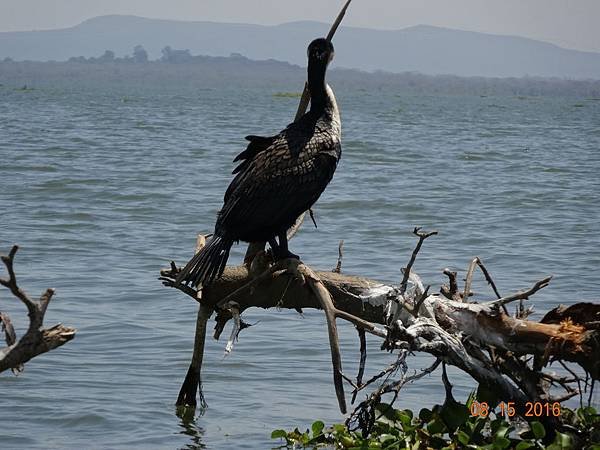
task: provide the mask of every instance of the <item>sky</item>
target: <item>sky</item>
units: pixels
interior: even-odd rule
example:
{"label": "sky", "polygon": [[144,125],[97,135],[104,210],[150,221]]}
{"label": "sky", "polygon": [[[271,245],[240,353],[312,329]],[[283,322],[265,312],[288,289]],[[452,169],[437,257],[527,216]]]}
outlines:
{"label": "sky", "polygon": [[[600,52],[600,0],[353,0],[343,25],[348,25],[382,29],[398,29],[421,24],[497,34],[522,36],[554,43],[563,47],[581,50]],[[16,31],[50,29],[71,27],[89,18],[109,14],[130,14],[144,17],[181,20],[252,23],[270,25],[299,20],[313,20],[332,22],[344,0],[105,0],[0,0],[0,31]]]}

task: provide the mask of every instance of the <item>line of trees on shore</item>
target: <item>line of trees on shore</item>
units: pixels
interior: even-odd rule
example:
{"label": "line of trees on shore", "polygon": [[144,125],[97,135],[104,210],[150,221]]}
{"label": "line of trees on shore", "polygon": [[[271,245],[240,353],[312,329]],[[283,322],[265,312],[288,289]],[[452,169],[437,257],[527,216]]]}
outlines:
{"label": "line of trees on shore", "polygon": [[[106,50],[103,54],[97,57],[74,56],[69,58],[66,62],[75,63],[143,63],[154,62],[177,63],[190,63],[203,61],[209,57],[202,55],[193,56],[189,49],[175,49],[168,45],[161,50],[161,57],[155,60],[150,59],[148,53],[142,45],[136,45],[133,50],[132,54],[121,57],[117,57],[114,51],[110,50]],[[241,60],[250,60],[239,53],[231,53],[229,57]],[[7,57],[0,61],[6,63],[15,62],[12,57]]]}
{"label": "line of trees on shore", "polygon": [[[133,50],[132,54],[121,57],[116,57],[115,53],[111,50],[106,50],[100,57],[91,57],[87,58],[83,56],[72,57],[66,62],[85,63],[146,63],[151,62],[148,53],[142,45],[136,45]],[[189,49],[175,49],[167,45],[161,51],[161,57],[154,61],[169,63],[190,63],[202,61],[207,57],[203,56],[196,56],[192,55]],[[230,58],[248,59],[238,53],[231,53]]]}

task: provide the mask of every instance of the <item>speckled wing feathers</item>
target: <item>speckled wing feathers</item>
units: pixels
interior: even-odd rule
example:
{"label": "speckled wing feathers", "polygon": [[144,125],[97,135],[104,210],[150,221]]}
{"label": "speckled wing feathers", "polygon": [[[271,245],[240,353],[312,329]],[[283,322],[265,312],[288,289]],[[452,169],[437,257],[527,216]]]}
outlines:
{"label": "speckled wing feathers", "polygon": [[[248,148],[235,159],[245,159],[236,169],[237,175],[231,183],[225,195],[225,203],[218,217],[217,228],[228,234],[235,234],[234,238],[244,240],[262,240],[284,230],[292,224],[299,215],[310,207],[319,197],[333,176],[340,153],[339,137],[331,132],[331,128],[321,124],[319,118],[314,118],[307,114],[301,120],[290,125],[278,135],[271,138],[260,138],[252,137]],[[267,141],[271,144],[265,147]]]}

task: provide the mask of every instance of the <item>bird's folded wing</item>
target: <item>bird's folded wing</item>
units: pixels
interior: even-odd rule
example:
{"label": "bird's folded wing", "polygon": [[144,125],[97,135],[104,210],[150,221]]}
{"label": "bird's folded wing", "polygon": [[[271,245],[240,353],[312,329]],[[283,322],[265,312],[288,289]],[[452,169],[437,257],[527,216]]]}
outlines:
{"label": "bird's folded wing", "polygon": [[336,168],[337,160],[328,151],[303,151],[296,157],[290,156],[289,149],[284,146],[274,146],[254,156],[236,176],[226,192],[225,203],[219,214],[219,222],[226,226],[257,228],[282,221],[293,220],[312,205],[316,201],[331,179]]}

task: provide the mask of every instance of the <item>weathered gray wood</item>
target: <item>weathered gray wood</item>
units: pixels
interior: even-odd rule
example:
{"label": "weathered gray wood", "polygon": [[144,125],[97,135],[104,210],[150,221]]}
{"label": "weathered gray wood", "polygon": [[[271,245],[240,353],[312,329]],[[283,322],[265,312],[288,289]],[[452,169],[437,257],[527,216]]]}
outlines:
{"label": "weathered gray wood", "polygon": [[[45,313],[54,293],[54,289],[48,289],[43,293],[38,301],[32,299],[18,286],[14,266],[14,258],[19,247],[15,245],[7,255],[2,255],[1,258],[7,270],[8,278],[0,278],[0,285],[5,287],[27,307],[30,324],[27,331],[20,339],[16,341],[16,334],[11,329],[7,347],[0,349],[0,372],[10,369],[20,370],[21,366],[34,357],[63,345],[75,337],[76,329],[59,324],[47,329],[43,328],[43,322]],[[3,321],[4,325],[11,328],[9,323]]]}
{"label": "weathered gray wood", "polygon": [[[593,356],[600,354],[600,330],[566,320],[559,323],[540,323],[512,317],[505,313],[497,302],[467,303],[460,298],[453,300],[438,294],[423,296],[423,287],[417,275],[412,271],[409,281],[413,287],[402,296],[401,287],[367,278],[325,271],[315,272],[297,260],[284,260],[271,265],[259,254],[257,258],[261,262],[247,266],[227,267],[222,277],[203,289],[201,303],[208,308],[227,309],[227,304],[234,304],[238,315],[250,307],[302,309],[308,308],[325,309],[328,323],[336,389],[341,411],[345,410],[343,391],[340,387],[341,363],[334,319],[341,318],[370,333],[386,340],[388,348],[401,348],[416,352],[428,353],[463,370],[478,382],[496,388],[503,398],[523,405],[534,394],[546,401],[552,399],[546,391],[531,388],[533,381],[539,379],[531,369],[520,367],[518,375],[513,369],[517,367],[508,363],[495,366],[483,350],[494,349],[512,356],[533,355],[546,361],[551,358],[577,363],[597,379],[599,361]],[[548,284],[545,278],[524,292],[529,295]],[[170,269],[162,272],[164,282],[169,285],[175,276]],[[509,381],[514,377],[520,379],[522,388]],[[327,294],[331,295],[331,305],[326,303]],[[197,300],[193,292],[187,294]]]}

